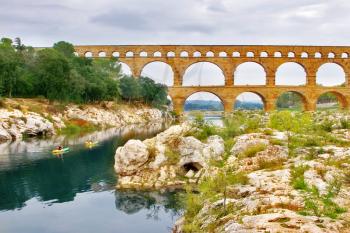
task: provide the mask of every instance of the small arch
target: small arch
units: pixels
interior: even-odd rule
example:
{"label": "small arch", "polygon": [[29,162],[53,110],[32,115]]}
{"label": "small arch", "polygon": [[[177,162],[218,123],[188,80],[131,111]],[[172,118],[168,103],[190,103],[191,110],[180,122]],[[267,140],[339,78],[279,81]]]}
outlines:
{"label": "small arch", "polygon": [[278,51],[274,53],[274,57],[280,57],[278,58],[282,57],[282,53]]}
{"label": "small arch", "polygon": [[268,53],[264,51],[260,53],[260,57],[268,57]]}
{"label": "small arch", "polygon": [[143,51],[141,52],[140,53],[140,57],[147,57],[148,55],[148,53],[144,51]]}
{"label": "small arch", "polygon": [[307,81],[307,75],[305,70],[303,66],[298,63],[294,62],[286,62],[281,65],[277,68],[275,81],[277,86],[278,85],[288,85],[295,86],[306,85]]}
{"label": "small arch", "polygon": [[74,56],[79,57],[79,54],[77,52],[73,52]]}
{"label": "small arch", "polygon": [[322,58],[322,54],[320,52],[316,52],[314,56],[316,58]]}
{"label": "small arch", "polygon": [[112,53],[113,58],[114,57],[119,57],[120,55],[120,53],[115,51]]}
{"label": "small arch", "polygon": [[167,63],[158,61],[154,61],[147,64],[142,68],[141,72],[141,76],[150,78],[156,82],[156,83],[160,83],[169,86],[173,86],[174,82],[174,73],[171,66]]}
{"label": "small arch", "polygon": [[276,101],[276,108],[280,110],[288,109],[291,110],[299,110],[299,111],[308,109],[307,108],[307,101],[304,95],[296,91],[288,91],[279,95],[279,96]]}
{"label": "small arch", "polygon": [[209,92],[205,91],[200,91],[191,94],[185,99],[183,108],[185,112],[196,111],[223,111],[224,109],[223,102],[221,98],[217,95],[214,93]]}
{"label": "small arch", "polygon": [[94,57],[93,56],[92,52],[88,51],[89,52],[85,52],[84,56],[88,58]]}
{"label": "small arch", "polygon": [[325,86],[329,87],[334,86],[341,86],[345,85],[346,81],[346,77],[344,69],[339,64],[333,63],[325,63],[319,67],[317,72],[316,75],[316,83],[321,86]]}
{"label": "small arch", "polygon": [[335,53],[331,52],[328,54],[328,58],[335,58]]}
{"label": "small arch", "polygon": [[180,53],[180,57],[188,57],[189,55],[187,51],[183,51]]}
{"label": "small arch", "polygon": [[254,110],[263,110],[264,108],[264,98],[260,94],[253,92],[243,92],[238,95],[234,103],[234,109]]}
{"label": "small arch", "polygon": [[200,52],[199,51],[195,51],[193,54],[193,57],[201,57],[202,56]]}
{"label": "small arch", "polygon": [[133,57],[134,55],[134,53],[130,51],[129,51],[125,53],[125,56],[128,57]]}
{"label": "small arch", "polygon": [[345,52],[344,51],[341,55],[341,58],[348,58],[349,56],[349,54]]}
{"label": "small arch", "polygon": [[301,54],[301,58],[308,58],[308,56],[309,56],[307,52],[302,52]]}
{"label": "small arch", "polygon": [[265,85],[266,83],[266,73],[264,67],[260,64],[256,62],[244,62],[236,67],[236,69],[234,73],[234,85]]}
{"label": "small arch", "polygon": [[343,109],[347,108],[347,101],[345,96],[339,93],[334,91],[329,91],[331,92],[327,92],[323,93],[318,97],[316,107],[317,110],[322,110],[339,109],[339,108]]}
{"label": "small arch", "polygon": [[208,51],[206,54],[206,57],[214,57],[214,53],[212,51]]}
{"label": "small arch", "polygon": [[240,53],[237,51],[236,51],[232,53],[232,57],[240,57]]}
{"label": "small arch", "polygon": [[153,57],[161,57],[162,56],[161,52],[157,51],[155,53],[154,51]]}
{"label": "small arch", "polygon": [[227,53],[225,52],[219,52],[219,57],[227,57]]}
{"label": "small arch", "polygon": [[175,57],[175,52],[171,51],[170,50],[167,54],[167,57]]}
{"label": "small arch", "polygon": [[209,62],[196,62],[198,63],[191,64],[186,70],[183,77],[183,81],[182,85],[185,86],[224,86],[225,84],[225,79],[224,74],[221,68],[217,65],[213,63]]}
{"label": "small arch", "polygon": [[101,57],[106,57],[106,52],[102,51],[98,53],[98,56]]}
{"label": "small arch", "polygon": [[247,52],[246,55],[246,57],[254,57],[254,53],[252,52]]}
{"label": "small arch", "polygon": [[289,52],[288,55],[289,58],[294,58],[295,57],[295,53],[293,52]]}

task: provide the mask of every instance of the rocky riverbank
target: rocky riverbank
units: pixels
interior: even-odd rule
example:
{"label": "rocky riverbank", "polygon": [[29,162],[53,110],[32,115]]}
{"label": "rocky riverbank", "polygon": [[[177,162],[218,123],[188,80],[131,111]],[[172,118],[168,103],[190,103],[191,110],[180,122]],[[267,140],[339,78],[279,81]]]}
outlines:
{"label": "rocky riverbank", "polygon": [[341,233],[350,232],[350,136],[350,119],[348,113],[335,112],[331,113],[322,112],[312,114],[292,113],[292,115],[284,114],[260,114],[236,115],[229,119],[223,128],[200,124],[185,123],[171,127],[153,138],[143,141],[131,140],[117,150],[115,156],[115,169],[118,174],[118,188],[159,189],[177,186],[194,188],[197,192],[188,192],[185,199],[186,210],[182,218],[178,220],[174,228],[174,233],[201,232],[228,232],[232,233],[279,232],[337,232]]}
{"label": "rocky riverbank", "polygon": [[164,120],[164,113],[160,110],[147,107],[142,105],[136,106],[130,106],[121,104],[117,104],[113,102],[104,102],[100,104],[88,105],[73,105],[75,104],[63,105],[51,104],[46,100],[18,99],[7,99],[2,101],[2,106],[0,109],[0,142],[16,140],[21,139],[25,136],[32,137],[45,135],[46,136],[54,135],[72,125],[77,127],[92,126],[99,129],[105,129],[111,127],[121,127],[132,124],[143,124],[155,122],[159,122]]}

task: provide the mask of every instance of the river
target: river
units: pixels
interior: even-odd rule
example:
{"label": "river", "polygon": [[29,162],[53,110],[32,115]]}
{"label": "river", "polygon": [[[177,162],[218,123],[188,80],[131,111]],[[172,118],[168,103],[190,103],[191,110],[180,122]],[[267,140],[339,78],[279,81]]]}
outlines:
{"label": "river", "polygon": [[[177,200],[175,192],[159,192],[121,191],[115,189],[117,177],[113,167],[115,150],[131,138],[143,139],[148,138],[165,129],[165,125],[154,125],[146,127],[131,126],[120,129],[111,129],[80,137],[67,138],[61,136],[48,139],[34,139],[4,144],[0,144],[0,233],[76,233],[80,232],[91,233],[119,232],[124,233],[153,233],[170,232],[175,221],[182,211]],[[72,150],[68,153],[58,157],[49,153],[53,147],[59,144],[69,145]],[[91,149],[85,147],[84,142],[89,139],[100,141],[99,145]]]}

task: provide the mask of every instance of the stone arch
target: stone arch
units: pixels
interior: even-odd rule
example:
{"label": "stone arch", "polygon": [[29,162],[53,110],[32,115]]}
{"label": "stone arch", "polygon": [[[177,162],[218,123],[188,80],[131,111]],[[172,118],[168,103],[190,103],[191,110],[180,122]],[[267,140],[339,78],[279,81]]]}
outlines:
{"label": "stone arch", "polygon": [[[188,95],[184,98],[183,105],[183,109],[184,111],[195,110],[210,110],[211,107],[211,111],[223,111],[224,109],[224,100],[217,94],[213,92],[209,91],[197,91]],[[190,100],[193,104],[192,106],[187,106],[189,105],[185,103]],[[219,101],[220,105],[219,107],[217,102]]]}
{"label": "stone arch", "polygon": [[278,51],[277,50],[274,54],[274,57],[278,57],[278,58],[282,57],[282,53]]}
{"label": "stone arch", "polygon": [[202,56],[201,52],[197,51],[196,50],[193,54],[193,57],[201,57]]}
{"label": "stone arch", "polygon": [[246,53],[246,57],[254,57],[255,56],[254,53],[249,51],[249,52]]}
{"label": "stone arch", "polygon": [[139,56],[142,57],[148,57],[148,53],[144,51],[143,51],[141,52],[140,52]]}
{"label": "stone arch", "polygon": [[260,57],[268,57],[268,53],[265,51],[264,51],[260,53]]}
{"label": "stone arch", "polygon": [[322,58],[322,54],[320,52],[316,52],[314,56],[316,58]]}
{"label": "stone arch", "polygon": [[93,57],[93,53],[89,51],[88,51],[84,53],[84,56],[88,58],[89,58]]}
{"label": "stone arch", "polygon": [[[312,106],[309,106],[307,98],[300,92],[292,90],[288,90],[288,91],[281,92],[277,98],[276,99],[275,106],[276,104],[276,109],[282,109],[301,110],[310,110],[310,107]],[[301,106],[298,105],[301,104]]]}
{"label": "stone arch", "polygon": [[295,53],[293,52],[288,52],[288,57],[290,58],[294,58],[295,57]]}
{"label": "stone arch", "polygon": [[[324,96],[328,94],[329,94],[333,95],[336,99],[338,103],[340,108],[345,109],[349,108],[348,107],[348,101],[347,101],[345,96],[342,94],[336,91],[325,91],[318,96],[316,105],[316,109],[322,109],[322,107],[318,105],[326,103],[327,105],[327,102],[321,103],[324,102],[320,99]],[[323,106],[327,108],[332,106]]]}
{"label": "stone arch", "polygon": [[245,91],[240,93],[239,93],[235,99],[233,108],[236,109],[256,110],[260,109],[263,110],[264,110],[266,105],[265,103],[265,99],[263,95],[257,92],[253,91]]}
{"label": "stone arch", "polygon": [[240,57],[240,53],[237,51],[236,51],[232,53],[232,57]]}
{"label": "stone arch", "polygon": [[219,52],[219,57],[227,57],[227,53],[222,51],[223,52]]}
{"label": "stone arch", "polygon": [[335,58],[335,53],[334,52],[330,52],[329,54],[328,52],[328,58]]}
{"label": "stone arch", "polygon": [[212,51],[208,51],[206,54],[206,57],[214,57],[215,55]]}
{"label": "stone arch", "polygon": [[157,51],[155,53],[154,51],[153,57],[161,57],[162,56],[161,52]]}
{"label": "stone arch", "polygon": [[349,54],[345,52],[344,51],[341,55],[341,58],[348,58],[349,56]]}
{"label": "stone arch", "polygon": [[124,75],[132,75],[132,72],[130,66],[123,62],[118,62],[116,63],[121,65],[121,73]]}
{"label": "stone arch", "polygon": [[308,56],[309,56],[307,52],[302,52],[301,54],[301,58],[308,58]]}
{"label": "stone arch", "polygon": [[172,67],[168,64],[164,62],[160,61],[151,61],[153,62],[146,63],[141,70],[141,76],[149,77],[157,83],[165,84],[165,85],[169,86],[173,86],[174,84],[174,73]]}
{"label": "stone arch", "polygon": [[295,86],[306,85],[307,81],[307,75],[305,69],[301,64],[294,62],[287,62],[282,64],[277,68],[275,81],[277,86],[278,85],[288,85]]}
{"label": "stone arch", "polygon": [[[182,86],[223,86],[225,85],[225,77],[223,71],[217,64],[210,62],[205,61],[203,62],[196,62],[187,67],[184,73]],[[201,83],[204,83],[204,85],[201,85]],[[197,83],[199,84],[194,84]]]}
{"label": "stone arch", "polygon": [[119,57],[120,55],[120,53],[116,51],[115,50],[112,54],[113,57]]}
{"label": "stone arch", "polygon": [[234,73],[234,85],[265,85],[266,83],[266,73],[265,69],[260,63],[254,62],[245,62],[238,65]]}
{"label": "stone arch", "polygon": [[125,53],[125,57],[133,57],[134,55],[135,54],[131,51],[129,51]]}
{"label": "stone arch", "polygon": [[106,57],[106,52],[102,51],[101,50],[98,54],[98,57]]}
{"label": "stone arch", "polygon": [[334,63],[325,63],[320,66],[317,71],[316,76],[316,82],[318,85],[330,87],[331,86],[340,86],[346,83],[346,76],[345,72],[343,68],[340,64],[336,63],[332,62]]}
{"label": "stone arch", "polygon": [[167,54],[167,57],[175,57],[175,52],[171,51],[170,50]]}
{"label": "stone arch", "polygon": [[188,57],[189,55],[187,51],[183,51],[180,53],[180,57]]}

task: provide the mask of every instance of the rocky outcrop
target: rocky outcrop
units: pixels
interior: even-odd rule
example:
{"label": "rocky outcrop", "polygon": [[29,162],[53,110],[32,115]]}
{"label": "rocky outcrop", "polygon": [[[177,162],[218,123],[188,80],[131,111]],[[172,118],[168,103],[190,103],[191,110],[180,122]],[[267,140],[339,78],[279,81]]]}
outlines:
{"label": "rocky outcrop", "polygon": [[[228,185],[223,193],[218,193],[210,198],[199,195],[202,205],[197,213],[189,221],[182,217],[176,223],[173,229],[173,233],[185,233],[187,229],[195,229],[194,232],[220,232],[233,233],[280,232],[298,233],[302,232],[339,233],[348,232],[350,221],[350,179],[345,177],[350,174],[347,170],[350,166],[350,149],[341,147],[330,146],[311,148],[299,148],[294,156],[288,156],[286,138],[283,133],[273,132],[268,134],[260,133],[247,134],[236,137],[228,159],[223,168],[217,168],[233,174],[245,174],[247,182]],[[277,145],[273,144],[276,138],[280,140]],[[213,172],[210,177],[216,177]],[[315,155],[315,151],[320,152]]]}
{"label": "rocky outcrop", "polygon": [[[162,111],[155,109],[144,107],[139,108],[121,105],[118,109],[113,102],[107,102],[104,106],[94,105],[88,105],[79,107],[76,105],[67,105],[64,110],[60,112],[47,112],[47,110],[50,106],[43,107],[40,114],[35,112],[28,111],[27,107],[20,105],[19,109],[0,109],[0,143],[2,142],[20,139],[25,135],[32,137],[40,135],[52,135],[56,134],[57,130],[65,128],[66,126],[65,122],[73,121],[86,122],[93,125],[97,125],[101,128],[118,127],[123,127],[132,124],[145,124],[155,122],[161,122],[164,120]],[[11,100],[13,104],[16,104],[15,100]]]}
{"label": "rocky outcrop", "polygon": [[4,109],[0,109],[0,142],[15,139],[21,139],[23,135],[33,136],[42,135],[51,135],[55,134],[55,130],[53,124],[48,120],[42,116],[36,113],[31,112],[27,113],[22,113],[24,112],[18,110],[8,111]]}
{"label": "rocky outcrop", "polygon": [[191,129],[191,125],[186,123],[181,125],[176,125],[159,134],[155,137],[142,142],[140,141],[131,140],[122,147],[118,148],[115,155],[115,169],[118,174],[118,188],[155,188],[181,186],[187,183],[197,183],[203,174],[207,174],[206,170],[210,168],[209,163],[213,160],[221,160],[224,152],[224,142],[222,138],[215,135],[208,138],[206,142],[202,142],[192,136],[185,136]]}

